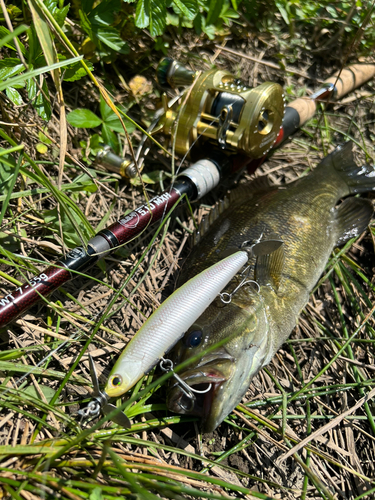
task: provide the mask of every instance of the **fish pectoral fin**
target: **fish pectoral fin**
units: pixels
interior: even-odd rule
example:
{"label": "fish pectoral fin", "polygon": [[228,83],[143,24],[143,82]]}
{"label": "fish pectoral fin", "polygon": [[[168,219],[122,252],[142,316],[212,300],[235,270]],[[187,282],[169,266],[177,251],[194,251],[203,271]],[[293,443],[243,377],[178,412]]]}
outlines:
{"label": "fish pectoral fin", "polygon": [[262,240],[251,246],[252,254],[257,257],[264,255],[267,255],[272,253],[279,249],[283,243],[283,241],[279,239],[274,238],[270,238],[268,239]]}
{"label": "fish pectoral fin", "polygon": [[373,212],[373,206],[371,200],[360,198],[352,198],[354,197],[345,199],[336,210],[336,218],[338,225],[338,231],[339,237],[337,241],[337,245],[341,245],[345,243],[350,239],[359,235],[366,229],[371,219]]}
{"label": "fish pectoral fin", "polygon": [[275,292],[279,287],[281,283],[282,273],[284,266],[285,257],[284,252],[284,245],[279,245],[277,249],[270,253],[269,254],[261,255],[257,258],[255,269],[255,278],[260,286],[266,285],[270,285],[274,288]]}

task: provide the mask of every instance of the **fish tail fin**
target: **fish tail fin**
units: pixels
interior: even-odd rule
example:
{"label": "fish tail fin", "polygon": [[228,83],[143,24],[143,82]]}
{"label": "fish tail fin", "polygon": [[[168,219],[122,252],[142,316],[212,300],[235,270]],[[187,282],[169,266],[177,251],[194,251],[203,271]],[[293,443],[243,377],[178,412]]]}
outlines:
{"label": "fish tail fin", "polygon": [[358,166],[354,159],[353,150],[352,151],[353,144],[350,140],[342,145],[340,145],[319,164],[324,168],[331,167],[335,170],[346,183],[349,190],[349,194],[353,194],[362,193],[375,190],[375,167],[369,164],[365,164],[362,166]]}

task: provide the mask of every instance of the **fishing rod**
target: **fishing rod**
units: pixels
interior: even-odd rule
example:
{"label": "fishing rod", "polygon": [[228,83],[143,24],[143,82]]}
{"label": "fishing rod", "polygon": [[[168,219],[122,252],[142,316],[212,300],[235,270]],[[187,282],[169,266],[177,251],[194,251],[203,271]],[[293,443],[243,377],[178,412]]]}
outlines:
{"label": "fishing rod", "polygon": [[[200,75],[185,68],[176,61],[166,58],[158,68],[158,81],[165,86],[192,85],[182,96],[182,104],[177,110],[169,108],[166,97],[163,97],[164,113],[153,133],[161,131],[176,134],[176,152],[187,155],[193,160],[206,152],[209,146],[212,151],[212,158],[200,158],[191,166],[182,172],[171,186],[105,229],[88,241],[87,248],[77,247],[29,281],[0,299],[0,328],[5,326],[41,300],[75,277],[76,273],[85,273],[99,260],[140,234],[147,226],[160,220],[180,201],[186,198],[191,201],[197,201],[218,185],[221,180],[246,167],[252,172],[266,159],[268,153],[278,147],[315,114],[317,103],[337,100],[375,76],[375,65],[365,64],[353,64],[327,80],[321,88],[310,97],[299,98],[286,106],[281,87],[277,84],[269,83],[250,89],[230,73],[219,70],[212,70]],[[131,172],[132,168],[121,168],[122,175]]]}

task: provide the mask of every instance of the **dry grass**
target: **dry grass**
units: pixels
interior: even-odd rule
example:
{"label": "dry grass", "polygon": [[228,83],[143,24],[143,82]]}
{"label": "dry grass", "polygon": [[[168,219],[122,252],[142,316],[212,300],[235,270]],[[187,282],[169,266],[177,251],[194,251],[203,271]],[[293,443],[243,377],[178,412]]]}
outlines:
{"label": "dry grass", "polygon": [[[375,424],[373,418],[374,348],[375,339],[373,266],[374,228],[336,252],[291,337],[251,386],[243,402],[212,435],[200,436],[195,420],[166,413],[164,388],[150,388],[152,376],[146,377],[132,391],[132,405],[127,412],[134,422],[131,430],[123,430],[102,420],[89,429],[80,428],[76,415],[78,404],[89,397],[91,385],[86,354],[74,368],[75,361],[85,345],[92,354],[104,380],[117,355],[171,289],[187,252],[188,233],[194,226],[188,210],[178,208],[152,243],[155,226],[90,271],[90,276],[80,276],[3,330],[0,357],[0,480],[3,496],[32,500],[36,498],[96,499],[122,497],[149,499],[154,498],[331,498],[357,500],[374,496]],[[35,268],[42,270],[59,254],[67,251],[61,229],[53,229],[45,220],[45,211],[56,207],[56,198],[45,189],[44,177],[57,186],[60,161],[53,156],[60,140],[60,112],[56,104],[50,121],[46,125],[29,105],[15,107],[2,97],[2,129],[37,163],[41,171],[38,181],[19,175],[2,222],[2,231],[12,238],[13,244],[1,258],[1,294],[8,294],[24,276],[31,278]],[[174,47],[170,55],[204,71],[215,62],[255,86],[264,81],[278,81],[288,88],[290,100],[304,87],[308,93],[340,66],[341,60],[325,62],[321,55],[299,50],[296,62],[288,63],[288,57],[296,57],[296,48],[288,48],[288,34],[282,43],[271,32],[247,32],[237,28],[216,46],[194,36],[172,34]],[[353,137],[358,143],[358,157],[373,156],[374,119],[373,88],[371,83],[310,122],[296,138],[274,154],[256,174],[267,173],[274,184],[293,181],[346,138]],[[121,215],[145,202],[142,191],[93,165],[97,190],[93,192],[66,190],[94,228],[117,221]],[[72,184],[87,167],[82,164],[79,142],[90,134],[68,126],[67,156],[61,186]],[[63,88],[68,111],[77,107],[90,107],[99,100],[94,85],[86,80]],[[162,170],[169,173],[170,160],[154,145],[146,159],[145,171]],[[282,48],[286,63],[298,71],[294,74],[240,57],[241,53],[273,61]],[[138,96],[133,116],[138,120],[152,112],[156,103],[155,89],[149,96]],[[199,221],[212,203],[224,195],[228,183],[209,196],[203,206],[193,205],[194,216]],[[41,129],[52,142],[45,157],[35,152]],[[129,90],[117,83],[116,100],[134,99]],[[160,53],[149,54],[148,61],[155,68]],[[148,187],[149,196],[161,188],[157,184]],[[132,74],[142,68],[132,60]],[[57,400],[50,402],[58,389],[62,391]],[[141,136],[136,131],[132,138],[136,144]],[[2,148],[11,147],[2,135]],[[152,67],[145,74],[152,81]],[[24,156],[23,167],[31,169]]]}

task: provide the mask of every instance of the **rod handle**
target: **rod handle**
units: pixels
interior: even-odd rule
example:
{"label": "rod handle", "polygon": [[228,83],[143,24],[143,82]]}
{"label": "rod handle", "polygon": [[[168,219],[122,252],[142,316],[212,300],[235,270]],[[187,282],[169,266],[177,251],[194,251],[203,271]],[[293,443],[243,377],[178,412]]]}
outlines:
{"label": "rod handle", "polygon": [[[334,96],[335,100],[339,99],[351,92],[375,76],[375,65],[371,64],[363,64],[359,63],[348,66],[340,72],[335,73],[333,76],[327,79],[325,83],[330,83],[334,84],[336,88]],[[339,78],[337,79],[338,74]]]}

